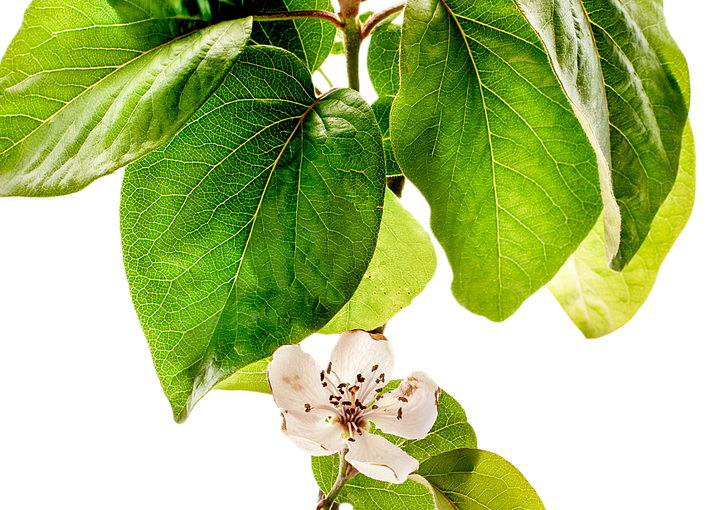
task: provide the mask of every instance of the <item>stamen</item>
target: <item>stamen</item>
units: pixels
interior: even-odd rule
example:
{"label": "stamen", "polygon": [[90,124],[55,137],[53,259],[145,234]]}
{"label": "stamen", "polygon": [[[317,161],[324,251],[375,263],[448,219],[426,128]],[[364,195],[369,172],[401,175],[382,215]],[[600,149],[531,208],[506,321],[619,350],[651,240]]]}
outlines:
{"label": "stamen", "polygon": [[371,410],[375,410],[379,408],[379,406],[377,405],[373,405],[371,408]]}
{"label": "stamen", "polygon": [[359,373],[356,378],[358,383],[363,383],[365,382],[365,378]]}
{"label": "stamen", "polygon": [[333,372],[332,371],[332,362],[329,362],[326,372],[329,373]]}
{"label": "stamen", "polygon": [[309,412],[308,413],[312,410],[312,406],[310,404],[306,403],[305,406],[305,412]]}
{"label": "stamen", "polygon": [[378,368],[379,365],[375,364],[372,368],[372,371],[375,372]]}
{"label": "stamen", "polygon": [[349,440],[347,441],[351,442],[355,442],[356,440],[353,438],[351,437],[347,439]]}
{"label": "stamen", "polygon": [[321,382],[324,381],[325,375],[325,371],[321,371],[320,376],[320,380]]}
{"label": "stamen", "polygon": [[404,403],[408,403],[408,399],[402,396],[398,397],[398,400],[404,402]]}
{"label": "stamen", "polygon": [[402,419],[402,408],[400,408],[398,409],[397,418],[398,420]]}

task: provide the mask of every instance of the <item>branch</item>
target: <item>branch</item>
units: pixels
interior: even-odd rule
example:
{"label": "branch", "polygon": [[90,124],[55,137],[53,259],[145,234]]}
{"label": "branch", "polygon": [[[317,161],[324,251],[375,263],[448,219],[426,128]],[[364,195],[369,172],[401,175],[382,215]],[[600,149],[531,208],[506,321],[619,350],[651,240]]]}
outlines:
{"label": "branch", "polygon": [[335,14],[327,11],[319,10],[305,10],[303,11],[277,12],[256,14],[252,16],[255,20],[262,21],[276,21],[283,20],[304,19],[313,18],[328,21],[340,29],[344,29],[345,23]]}
{"label": "branch", "polygon": [[407,2],[402,2],[387,9],[374,14],[366,22],[361,28],[360,39],[361,41],[365,39],[378,24],[392,15],[403,10]]}

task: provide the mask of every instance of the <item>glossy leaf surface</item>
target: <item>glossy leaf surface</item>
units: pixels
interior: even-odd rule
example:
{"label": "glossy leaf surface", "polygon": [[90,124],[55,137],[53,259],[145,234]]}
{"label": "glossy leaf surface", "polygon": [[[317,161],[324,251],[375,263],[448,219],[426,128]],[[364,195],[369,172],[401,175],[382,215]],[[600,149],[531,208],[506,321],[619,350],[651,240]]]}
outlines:
{"label": "glossy leaf surface", "polygon": [[[280,47],[291,51],[313,71],[317,70],[322,64],[330,53],[335,38],[336,28],[330,23],[316,19],[298,19],[296,20],[256,22],[253,27],[252,38],[253,43]],[[258,12],[263,13],[308,10],[321,10],[333,12],[333,7],[329,0],[264,0],[259,6]]]}
{"label": "glossy leaf surface", "polygon": [[368,49],[367,66],[370,79],[378,96],[394,95],[398,93],[400,85],[399,59],[401,32],[401,25],[386,22],[373,29]]}
{"label": "glossy leaf surface", "polygon": [[46,196],[67,194],[81,189],[94,180],[127,164],[165,143],[179,130],[220,84],[247,42],[250,34],[251,19],[224,22],[203,28],[208,23],[199,16],[184,15],[185,10],[168,1],[134,3],[116,0],[88,0],[80,4],[67,0],[35,0],[27,10],[21,29],[11,44],[0,66],[0,195]]}
{"label": "glossy leaf surface", "polygon": [[676,176],[681,146],[681,140],[689,106],[689,87],[686,64],[665,26],[661,2],[652,0],[633,1],[603,0],[585,0],[584,4],[588,13],[601,62],[609,111],[614,193],[621,210],[621,241],[619,251],[610,264],[613,269],[620,270],[628,264],[639,249],[649,231],[654,217],[673,185]]}
{"label": "glossy leaf surface", "polygon": [[373,255],[381,218],[385,178],[380,133],[370,107],[352,90],[338,90],[316,100],[310,74],[303,62],[287,51],[263,46],[248,46],[222,85],[170,143],[127,168],[122,190],[121,223],[125,265],[133,301],[150,346],[158,375],[178,421],[184,420],[196,402],[217,383],[240,368],[270,355],[279,345],[296,343],[325,325],[352,296]]}
{"label": "glossy leaf surface", "polygon": [[420,190],[431,204],[431,227],[447,254],[454,273],[453,292],[460,304],[497,322],[510,316],[526,298],[551,279],[595,224],[602,207],[595,153],[560,86],[537,35],[512,0],[489,3],[466,0],[411,0],[405,9],[401,55],[401,87],[391,112],[391,132],[394,151],[403,172]]}
{"label": "glossy leaf surface", "polygon": [[387,176],[403,175],[393,151],[390,132],[390,114],[394,96],[382,96],[373,103],[372,108],[374,112],[382,133],[384,151],[386,163],[386,172]]}

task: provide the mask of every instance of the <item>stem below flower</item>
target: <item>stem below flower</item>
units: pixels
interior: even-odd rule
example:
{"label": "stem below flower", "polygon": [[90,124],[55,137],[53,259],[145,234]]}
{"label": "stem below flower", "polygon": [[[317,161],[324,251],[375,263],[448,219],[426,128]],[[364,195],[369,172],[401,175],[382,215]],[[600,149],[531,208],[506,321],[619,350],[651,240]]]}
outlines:
{"label": "stem below flower", "polygon": [[347,447],[339,452],[340,464],[337,478],[334,485],[327,495],[321,495],[320,499],[315,510],[333,510],[339,507],[334,504],[334,501],[345,483],[358,472],[346,461],[345,456],[347,452]]}

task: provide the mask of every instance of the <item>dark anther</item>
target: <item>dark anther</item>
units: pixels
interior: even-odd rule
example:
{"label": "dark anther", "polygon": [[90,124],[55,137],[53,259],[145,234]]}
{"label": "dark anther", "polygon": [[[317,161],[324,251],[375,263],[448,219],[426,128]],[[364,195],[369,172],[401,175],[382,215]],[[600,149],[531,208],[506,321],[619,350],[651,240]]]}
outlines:
{"label": "dark anther", "polygon": [[324,381],[325,375],[325,371],[321,371],[320,376],[320,380],[323,381]]}
{"label": "dark anther", "polygon": [[406,403],[408,402],[408,399],[402,396],[398,397],[398,399],[399,400]]}
{"label": "dark anther", "polygon": [[349,440],[347,441],[353,442],[357,441],[353,438],[351,437],[347,439]]}
{"label": "dark anther", "polygon": [[379,408],[379,406],[378,405],[374,405],[370,408],[373,410],[375,410]]}
{"label": "dark anther", "polygon": [[332,369],[332,362],[329,362],[326,372],[329,373],[327,374],[331,373]]}
{"label": "dark anther", "polygon": [[312,410],[312,408],[309,403],[308,405],[306,402],[305,407],[305,412],[309,412],[308,413]]}
{"label": "dark anther", "polygon": [[357,382],[361,383],[365,382],[365,378],[361,375],[363,374],[357,374]]}
{"label": "dark anther", "polygon": [[375,391],[376,393],[380,393],[383,389],[384,388],[376,388]]}
{"label": "dark anther", "polygon": [[323,382],[322,385],[323,387],[327,387],[327,382]]}
{"label": "dark anther", "polygon": [[398,420],[402,419],[402,408],[400,408],[398,409],[397,418]]}
{"label": "dark anther", "polygon": [[377,370],[378,369],[378,365],[377,364],[373,366],[372,369],[373,372]]}
{"label": "dark anther", "polygon": [[342,405],[351,406],[352,404],[352,402],[348,401],[344,401],[343,400]]}
{"label": "dark anther", "polygon": [[363,410],[367,408],[358,400],[360,399],[356,399],[355,402],[355,406]]}
{"label": "dark anther", "polygon": [[385,382],[385,374],[383,373],[382,372],[379,378],[379,379],[381,382]]}

